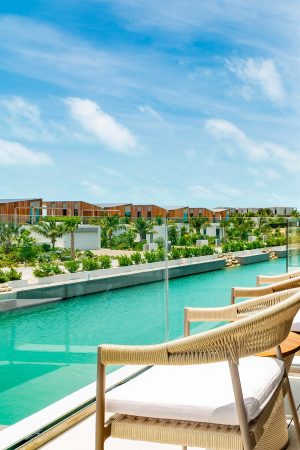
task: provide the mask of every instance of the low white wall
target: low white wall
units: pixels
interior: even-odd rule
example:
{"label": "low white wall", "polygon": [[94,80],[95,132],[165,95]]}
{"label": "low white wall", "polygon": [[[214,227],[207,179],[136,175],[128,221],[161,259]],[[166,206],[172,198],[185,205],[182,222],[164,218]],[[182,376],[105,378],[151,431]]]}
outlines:
{"label": "low white wall", "polygon": [[[97,250],[101,248],[101,230],[100,226],[94,225],[80,225],[78,229],[74,232],[75,244],[75,248],[79,250]],[[70,248],[71,242],[70,234],[67,234],[57,240],[56,247],[61,248]],[[50,239],[45,238],[34,231],[31,231],[33,237],[40,243],[51,243]]]}

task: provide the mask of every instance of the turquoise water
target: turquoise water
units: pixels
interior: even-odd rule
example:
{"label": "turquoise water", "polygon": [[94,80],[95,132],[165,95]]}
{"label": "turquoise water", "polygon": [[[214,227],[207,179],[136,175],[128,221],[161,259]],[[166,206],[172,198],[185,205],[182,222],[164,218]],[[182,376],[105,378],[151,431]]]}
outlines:
{"label": "turquoise water", "polygon": [[[165,323],[164,310],[165,287],[162,281],[134,287],[115,290],[67,300],[57,303],[0,314],[0,425],[9,425],[35,412],[57,400],[94,381],[96,376],[96,346],[101,343],[147,344],[165,341]],[[174,279],[169,281],[169,335],[171,339],[183,334],[183,306],[216,306],[228,304],[230,300],[230,291],[232,286],[254,286],[256,274],[277,274],[285,271],[285,258],[268,262]],[[203,323],[197,328],[204,329]]]}

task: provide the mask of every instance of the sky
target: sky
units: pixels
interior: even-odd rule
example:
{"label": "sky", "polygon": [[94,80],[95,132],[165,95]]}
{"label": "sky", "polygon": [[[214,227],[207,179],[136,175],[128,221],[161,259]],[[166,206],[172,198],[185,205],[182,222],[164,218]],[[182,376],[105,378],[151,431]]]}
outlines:
{"label": "sky", "polygon": [[31,0],[0,0],[0,198],[41,197],[46,200],[83,200],[95,203],[120,202],[207,207],[225,206],[240,207],[293,206],[299,209],[300,137],[300,0],[274,1],[270,0]]}

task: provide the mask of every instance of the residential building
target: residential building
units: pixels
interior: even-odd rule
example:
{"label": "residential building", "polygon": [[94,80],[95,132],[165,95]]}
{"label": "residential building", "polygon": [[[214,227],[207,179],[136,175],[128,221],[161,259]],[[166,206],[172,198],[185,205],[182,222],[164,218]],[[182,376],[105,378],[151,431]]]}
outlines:
{"label": "residential building", "polygon": [[28,199],[0,199],[0,221],[6,222],[25,223],[33,223],[37,222],[39,218],[42,214],[42,198],[30,198]]}
{"label": "residential building", "polygon": [[92,217],[97,217],[105,214],[104,213],[103,208],[97,205],[82,201],[44,201],[43,204],[43,215],[54,216],[69,216]]}

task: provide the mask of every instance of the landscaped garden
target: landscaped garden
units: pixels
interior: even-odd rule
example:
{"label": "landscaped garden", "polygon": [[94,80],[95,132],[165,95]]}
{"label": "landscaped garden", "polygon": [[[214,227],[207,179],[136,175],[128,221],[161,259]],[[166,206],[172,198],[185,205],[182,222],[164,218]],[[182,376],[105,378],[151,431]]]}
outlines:
{"label": "landscaped garden", "polygon": [[[168,220],[167,228],[168,236],[166,243],[164,238],[165,232],[164,218],[151,219],[138,218],[133,220],[116,216],[96,218],[90,218],[90,224],[101,226],[101,249],[117,250],[117,255],[97,254],[91,250],[83,251],[76,250],[75,233],[80,224],[80,217],[44,217],[38,224],[22,226],[11,223],[0,223],[0,283],[21,279],[24,268],[31,268],[33,277],[45,277],[67,273],[75,273],[81,271],[90,271],[114,267],[136,265],[162,261],[166,259],[173,260],[207,255],[283,245],[286,243],[286,217],[273,217],[268,210],[262,210],[257,216],[253,214],[235,214],[218,224],[219,232],[218,240],[209,231],[213,226],[206,217],[198,216],[179,222]],[[70,249],[57,248],[57,240],[66,234],[70,234]],[[36,235],[42,236],[47,239],[49,243],[39,243]],[[152,246],[150,250],[144,245],[150,242]]]}

